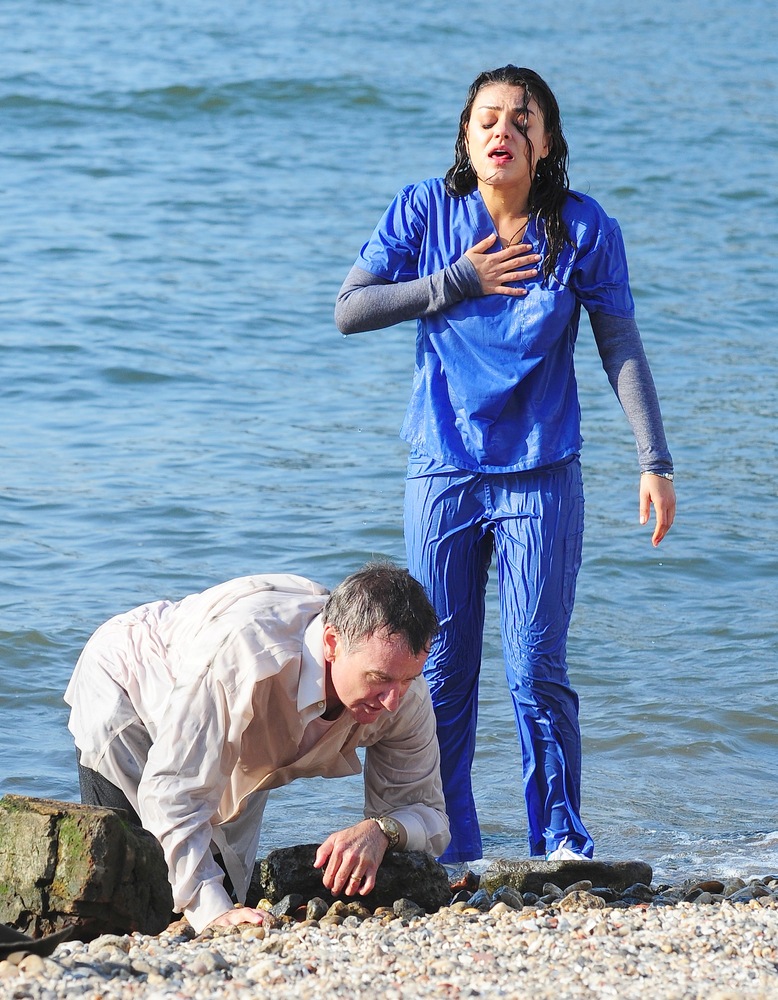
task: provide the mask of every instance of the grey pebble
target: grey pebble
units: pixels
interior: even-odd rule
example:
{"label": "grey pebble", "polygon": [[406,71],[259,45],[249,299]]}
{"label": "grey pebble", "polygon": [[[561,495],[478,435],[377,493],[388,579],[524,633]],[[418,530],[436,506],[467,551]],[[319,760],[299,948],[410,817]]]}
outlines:
{"label": "grey pebble", "polygon": [[326,914],[328,909],[328,905],[324,900],[319,897],[314,897],[308,901],[306,909],[306,918],[310,920],[318,920]]}
{"label": "grey pebble", "polygon": [[409,920],[418,917],[423,917],[425,913],[424,909],[410,899],[402,898],[394,902],[393,906],[393,910],[396,916],[403,920]]}
{"label": "grey pebble", "polygon": [[493,901],[491,894],[485,889],[479,889],[468,899],[468,906],[485,912],[491,908]]}
{"label": "grey pebble", "polygon": [[519,910],[523,909],[525,902],[521,893],[508,886],[502,886],[494,891],[492,898],[496,902],[501,902],[514,909]]}
{"label": "grey pebble", "polygon": [[638,882],[625,889],[621,895],[622,899],[634,900],[644,902],[652,902],[656,894],[650,887],[642,883]]}
{"label": "grey pebble", "polygon": [[189,971],[202,975],[219,971],[225,971],[230,969],[230,964],[225,958],[219,950],[212,949],[202,951],[197,955],[189,966]]}

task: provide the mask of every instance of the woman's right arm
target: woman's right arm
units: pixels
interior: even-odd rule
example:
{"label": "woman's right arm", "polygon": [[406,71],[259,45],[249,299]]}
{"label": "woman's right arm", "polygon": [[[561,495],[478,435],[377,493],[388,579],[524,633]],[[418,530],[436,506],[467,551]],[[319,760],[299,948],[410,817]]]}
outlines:
{"label": "woman's right arm", "polygon": [[519,245],[492,253],[488,252],[497,237],[491,235],[469,250],[453,264],[431,275],[402,282],[389,281],[355,265],[348,274],[336,300],[335,323],[342,334],[350,334],[379,329],[439,312],[465,299],[496,293],[515,296],[525,295],[527,290],[507,283],[534,277],[537,272],[533,265],[539,260],[528,245]]}
{"label": "woman's right arm", "polygon": [[481,294],[480,284],[476,270],[465,256],[452,265],[429,276],[402,282],[391,282],[357,266],[352,267],[336,299],[335,322],[341,333],[350,334],[385,328],[404,321],[416,319],[439,311],[468,297]]}

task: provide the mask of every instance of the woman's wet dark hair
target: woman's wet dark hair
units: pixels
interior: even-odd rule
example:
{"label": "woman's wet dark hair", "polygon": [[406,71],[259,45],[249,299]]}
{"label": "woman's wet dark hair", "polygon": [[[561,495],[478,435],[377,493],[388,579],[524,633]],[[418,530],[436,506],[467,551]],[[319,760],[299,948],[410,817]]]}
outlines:
{"label": "woman's wet dark hair", "polygon": [[466,131],[476,97],[482,88],[494,84],[505,84],[523,89],[525,106],[534,97],[542,114],[549,141],[549,154],[538,161],[530,192],[529,210],[545,227],[549,248],[542,266],[545,278],[551,277],[563,245],[571,243],[568,229],[561,216],[562,207],[569,194],[568,163],[568,147],[563,133],[558,103],[551,89],[537,73],[530,69],[509,65],[481,73],[471,84],[460,118],[459,131],[455,146],[455,162],[446,175],[446,188],[451,195],[460,196],[468,194],[477,187],[477,179],[467,152]]}

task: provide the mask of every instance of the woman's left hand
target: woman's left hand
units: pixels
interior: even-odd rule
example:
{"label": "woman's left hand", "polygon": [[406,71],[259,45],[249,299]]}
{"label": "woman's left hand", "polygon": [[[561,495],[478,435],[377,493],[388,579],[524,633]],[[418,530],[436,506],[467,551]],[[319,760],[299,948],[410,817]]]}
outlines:
{"label": "woman's left hand", "polygon": [[640,476],[640,525],[645,525],[649,520],[651,503],[653,503],[656,517],[656,523],[652,538],[652,543],[656,548],[670,529],[674,520],[676,508],[676,498],[673,482],[661,476],[649,473],[645,473]]}

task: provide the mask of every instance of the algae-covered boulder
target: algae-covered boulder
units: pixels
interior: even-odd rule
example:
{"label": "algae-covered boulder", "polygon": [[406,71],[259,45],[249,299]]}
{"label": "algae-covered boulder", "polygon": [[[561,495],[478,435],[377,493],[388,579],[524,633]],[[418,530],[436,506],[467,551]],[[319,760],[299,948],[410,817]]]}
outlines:
{"label": "algae-covered boulder", "polygon": [[87,939],[102,933],[158,933],[171,921],[172,899],[166,866],[160,845],[151,835],[131,824],[122,811],[51,800],[9,795],[0,800],[0,921],[36,938],[78,924],[80,938]]}
{"label": "algae-covered boulder", "polygon": [[[375,889],[366,896],[337,897],[346,900],[353,898],[371,910],[379,906],[392,906],[397,899],[408,898],[430,913],[449,903],[451,892],[446,870],[429,855],[420,851],[388,851],[377,873]],[[291,894],[298,894],[306,900],[318,897],[330,903],[336,898],[322,885],[322,869],[314,869],[313,862],[319,846],[308,844],[273,851],[256,865],[247,902],[252,903],[263,896],[274,903]]]}

